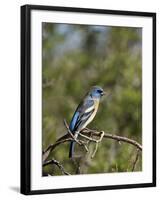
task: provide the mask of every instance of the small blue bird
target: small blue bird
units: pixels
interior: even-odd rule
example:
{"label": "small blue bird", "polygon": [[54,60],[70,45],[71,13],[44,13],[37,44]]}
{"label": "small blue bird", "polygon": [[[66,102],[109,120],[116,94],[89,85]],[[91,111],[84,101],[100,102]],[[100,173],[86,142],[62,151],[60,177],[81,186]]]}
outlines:
{"label": "small blue bird", "polygon": [[[97,112],[99,104],[100,98],[105,94],[102,88],[98,86],[93,86],[90,90],[86,95],[82,101],[78,106],[73,116],[69,126],[70,131],[73,133],[75,138],[79,137],[78,136],[78,133],[88,125],[94,118]],[[73,156],[74,151],[75,141],[71,141],[69,153],[69,157],[72,158]]]}

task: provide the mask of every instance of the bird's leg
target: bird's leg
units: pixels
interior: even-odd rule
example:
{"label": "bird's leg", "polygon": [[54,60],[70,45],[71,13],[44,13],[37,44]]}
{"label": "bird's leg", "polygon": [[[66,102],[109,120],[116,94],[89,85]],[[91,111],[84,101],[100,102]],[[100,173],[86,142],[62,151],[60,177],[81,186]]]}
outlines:
{"label": "bird's leg", "polygon": [[[79,134],[79,132],[75,132],[74,136],[73,133],[72,136],[73,134],[73,137],[74,141],[78,143],[81,147],[82,144],[87,152],[89,151],[89,150],[84,141],[80,140],[77,139],[77,138]],[[72,133],[72,132],[69,130],[71,133]]]}
{"label": "bird's leg", "polygon": [[79,145],[83,145],[86,151],[88,152],[89,151],[87,146],[86,146],[85,142],[81,140],[77,140],[78,134],[81,134],[78,132],[76,132],[74,136],[73,134],[69,128],[69,127],[65,119],[64,120],[64,124],[68,132],[74,141],[78,143]]}
{"label": "bird's leg", "polygon": [[64,120],[64,124],[66,128],[72,139],[80,145],[82,145],[80,141],[77,140],[77,136],[79,136],[77,134],[73,135],[73,134],[69,128],[69,127],[65,119]]}
{"label": "bird's leg", "polygon": [[[88,153],[89,150],[87,146],[86,147],[86,142],[82,140],[78,140],[79,144],[84,146],[85,149]],[[75,132],[74,136],[74,140],[77,140],[78,135],[80,134],[78,130],[77,132]]]}

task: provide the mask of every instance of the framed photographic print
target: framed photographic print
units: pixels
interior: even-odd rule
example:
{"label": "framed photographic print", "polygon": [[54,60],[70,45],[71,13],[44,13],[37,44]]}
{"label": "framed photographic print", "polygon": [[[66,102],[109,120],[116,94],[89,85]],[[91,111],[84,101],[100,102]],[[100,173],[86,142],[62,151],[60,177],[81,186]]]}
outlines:
{"label": "framed photographic print", "polygon": [[21,194],[36,194],[114,189],[145,187],[151,187],[156,186],[156,14],[147,12],[122,11],[79,8],[32,5],[23,5],[21,9]]}

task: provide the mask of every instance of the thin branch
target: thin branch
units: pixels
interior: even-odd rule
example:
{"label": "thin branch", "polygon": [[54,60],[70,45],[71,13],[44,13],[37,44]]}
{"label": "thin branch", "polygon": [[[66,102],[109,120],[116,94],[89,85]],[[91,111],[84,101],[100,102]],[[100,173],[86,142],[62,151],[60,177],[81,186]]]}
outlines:
{"label": "thin branch", "polygon": [[135,159],[133,163],[132,172],[134,171],[135,167],[139,157],[139,149],[137,149],[137,151]]}
{"label": "thin branch", "polygon": [[69,127],[65,119],[64,120],[64,124],[68,132],[71,136],[72,139],[80,145],[82,145],[80,141],[75,138],[73,134],[69,128]]}
{"label": "thin branch", "polygon": [[47,166],[48,165],[53,165],[54,164],[61,170],[62,174],[67,175],[71,175],[67,172],[66,172],[62,164],[58,163],[60,162],[54,159],[47,161],[44,163],[43,162],[43,167]]}
{"label": "thin branch", "polygon": [[98,149],[98,143],[99,145],[98,141],[95,146],[94,152],[92,153],[91,158],[93,159]]}
{"label": "thin branch", "polygon": [[52,151],[54,149],[59,145],[66,142],[74,140],[72,138],[68,137],[68,133],[67,135],[65,135],[58,139],[54,144],[50,144],[43,152],[42,158],[43,162],[47,159],[49,155]]}
{"label": "thin branch", "polygon": [[99,144],[102,140],[104,136],[104,131],[102,131],[101,134],[100,139],[99,137],[99,141],[98,139],[95,146],[95,149],[91,157],[91,158],[95,158],[94,157],[98,149],[98,146]]}
{"label": "thin branch", "polygon": [[[127,138],[127,137],[115,135],[107,133],[104,133],[104,138],[112,139],[117,141],[120,142],[125,142],[131,144],[136,147],[141,151],[142,151],[142,145],[139,144],[139,143],[132,139]],[[85,129],[81,132],[83,135],[90,135],[100,137],[98,136],[102,133],[100,132],[95,130]]]}

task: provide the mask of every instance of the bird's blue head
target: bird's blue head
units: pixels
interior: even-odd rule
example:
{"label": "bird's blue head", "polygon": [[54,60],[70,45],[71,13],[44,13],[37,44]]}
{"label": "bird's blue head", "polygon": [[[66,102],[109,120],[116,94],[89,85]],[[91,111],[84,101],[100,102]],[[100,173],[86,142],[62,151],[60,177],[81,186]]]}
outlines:
{"label": "bird's blue head", "polygon": [[93,86],[90,91],[89,93],[92,98],[100,99],[105,93],[101,87],[97,86]]}

